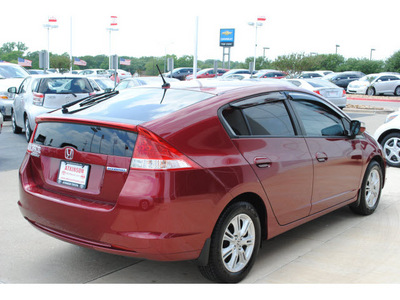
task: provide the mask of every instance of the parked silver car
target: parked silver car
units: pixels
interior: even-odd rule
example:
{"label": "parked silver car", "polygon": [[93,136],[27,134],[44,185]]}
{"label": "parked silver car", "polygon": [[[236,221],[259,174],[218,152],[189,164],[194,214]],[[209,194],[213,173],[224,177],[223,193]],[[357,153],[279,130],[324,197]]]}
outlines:
{"label": "parked silver car", "polygon": [[350,83],[347,88],[347,93],[366,94],[372,96],[382,94],[393,94],[400,97],[400,76],[395,74],[389,73],[380,73],[378,74],[370,74],[363,77],[356,81]]}
{"label": "parked silver car", "polygon": [[287,81],[297,86],[314,92],[324,97],[339,107],[342,108],[346,107],[347,101],[346,91],[342,88],[337,86],[329,81],[316,78],[311,79],[287,79]]}
{"label": "parked silver car", "polygon": [[12,125],[14,133],[20,133],[24,128],[27,141],[29,141],[33,130],[35,127],[35,119],[38,115],[52,111],[59,108],[63,105],[73,101],[81,99],[95,93],[87,77],[68,74],[62,75],[50,74],[52,75],[36,75],[28,76],[21,84],[18,89],[14,87],[9,88],[7,92],[15,94],[12,112]]}
{"label": "parked silver car", "polygon": [[29,76],[29,73],[22,67],[16,64],[8,63],[0,63],[0,109],[2,109],[2,113],[4,117],[10,117],[11,115],[13,100],[13,94],[8,93],[8,88],[14,86],[19,86],[25,77]]}

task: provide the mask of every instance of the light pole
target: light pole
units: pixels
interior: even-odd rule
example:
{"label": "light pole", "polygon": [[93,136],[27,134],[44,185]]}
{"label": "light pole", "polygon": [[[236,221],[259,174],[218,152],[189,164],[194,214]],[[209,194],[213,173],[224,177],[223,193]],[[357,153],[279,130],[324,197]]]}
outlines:
{"label": "light pole", "polygon": [[248,25],[256,27],[255,28],[255,42],[254,59],[254,71],[256,68],[256,59],[257,43],[257,28],[262,26],[264,24],[260,22],[248,22]]}
{"label": "light pole", "polygon": [[117,16],[111,16],[111,18],[110,27],[106,28],[109,32],[109,69],[111,69],[111,54],[112,56],[111,47],[111,32],[113,31],[117,31],[120,29],[118,28],[117,27],[118,23],[117,22]]}
{"label": "light pole", "polygon": [[263,58],[265,61],[265,51],[271,49],[268,47],[263,47]]}
{"label": "light pole", "polygon": [[50,67],[49,52],[50,54],[50,37],[49,39],[50,33],[50,29],[53,29],[58,28],[58,25],[56,24],[57,20],[55,17],[49,17],[48,19],[48,23],[43,25],[44,28],[47,28],[47,33],[48,31],[47,38],[47,49],[48,55],[47,59],[48,63],[47,69],[51,68]]}
{"label": "light pole", "polygon": [[370,53],[370,60],[372,60],[372,52],[376,50],[377,49],[371,48]]}
{"label": "light pole", "polygon": [[337,54],[338,48],[341,46],[337,44],[336,45],[336,56]]}

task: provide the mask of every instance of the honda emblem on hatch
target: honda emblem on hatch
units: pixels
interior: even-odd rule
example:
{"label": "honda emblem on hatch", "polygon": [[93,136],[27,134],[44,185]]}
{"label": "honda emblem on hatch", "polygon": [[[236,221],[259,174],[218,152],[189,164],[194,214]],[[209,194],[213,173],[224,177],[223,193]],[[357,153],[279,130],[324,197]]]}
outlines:
{"label": "honda emblem on hatch", "polygon": [[74,155],[74,149],[72,148],[66,148],[65,151],[65,158],[69,160],[72,160]]}

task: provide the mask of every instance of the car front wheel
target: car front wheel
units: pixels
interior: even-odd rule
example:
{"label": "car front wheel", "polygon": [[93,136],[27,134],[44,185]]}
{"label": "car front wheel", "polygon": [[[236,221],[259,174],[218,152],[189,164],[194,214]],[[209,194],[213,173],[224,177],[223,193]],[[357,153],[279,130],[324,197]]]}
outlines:
{"label": "car front wheel", "polygon": [[16,120],[16,119],[14,111],[13,110],[11,118],[12,120],[11,119],[13,133],[18,134],[22,132],[22,128],[18,126],[17,127]]}
{"label": "car front wheel", "polygon": [[392,133],[388,135],[383,139],[381,144],[386,157],[387,164],[394,167],[400,167],[400,133]]}
{"label": "car front wheel", "polygon": [[375,89],[373,87],[369,87],[367,90],[367,95],[372,96],[376,95],[375,94]]}
{"label": "car front wheel", "polygon": [[379,163],[373,160],[368,166],[364,176],[361,188],[359,194],[359,200],[355,203],[350,205],[351,210],[357,214],[364,215],[369,215],[373,213],[376,209],[378,205],[380,198],[383,181],[383,176],[381,167]]}
{"label": "car front wheel", "polygon": [[211,242],[209,260],[207,266],[199,266],[200,272],[207,278],[212,281],[230,283],[236,283],[242,280],[249,272],[254,262],[260,246],[261,238],[261,230],[259,217],[256,211],[252,205],[246,202],[237,202],[227,208],[220,217],[213,232]]}

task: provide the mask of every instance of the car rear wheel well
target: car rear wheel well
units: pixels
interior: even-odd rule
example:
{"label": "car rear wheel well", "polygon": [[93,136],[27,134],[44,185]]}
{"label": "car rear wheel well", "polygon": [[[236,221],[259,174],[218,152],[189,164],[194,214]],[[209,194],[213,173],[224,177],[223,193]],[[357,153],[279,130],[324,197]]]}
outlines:
{"label": "car rear wheel well", "polygon": [[382,175],[382,189],[383,187],[385,182],[386,174],[385,163],[382,157],[377,155],[376,156],[372,158],[370,164],[372,161],[376,161],[380,166],[382,173],[383,177]]}
{"label": "car rear wheel well", "polygon": [[261,197],[254,193],[245,193],[240,195],[239,195],[232,200],[225,208],[224,210],[225,210],[230,206],[237,202],[247,202],[251,204],[256,210],[258,214],[260,220],[261,228],[261,238],[266,240],[267,236],[267,217],[266,208],[264,203]]}

